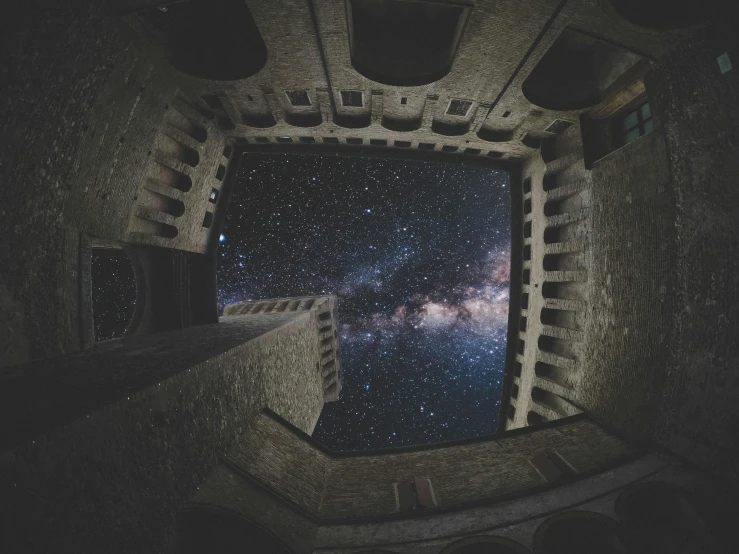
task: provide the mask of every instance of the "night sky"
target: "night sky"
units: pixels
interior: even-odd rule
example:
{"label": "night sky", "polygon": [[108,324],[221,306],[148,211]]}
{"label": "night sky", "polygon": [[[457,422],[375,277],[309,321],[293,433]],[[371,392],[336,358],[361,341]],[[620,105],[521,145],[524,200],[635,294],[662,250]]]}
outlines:
{"label": "night sky", "polygon": [[339,296],[340,347],[342,351],[343,385],[340,401],[325,406],[313,437],[335,450],[366,450],[437,442],[490,434],[496,431],[504,368],[510,268],[509,191],[507,174],[486,168],[453,164],[355,158],[246,154],[230,205],[219,249],[219,307],[244,300],[333,293]]}
{"label": "night sky", "polygon": [[93,249],[91,259],[92,292],[94,331],[96,341],[107,340],[122,336],[132,317],[136,298],[136,287],[134,271],[127,254],[121,250],[99,249]]}

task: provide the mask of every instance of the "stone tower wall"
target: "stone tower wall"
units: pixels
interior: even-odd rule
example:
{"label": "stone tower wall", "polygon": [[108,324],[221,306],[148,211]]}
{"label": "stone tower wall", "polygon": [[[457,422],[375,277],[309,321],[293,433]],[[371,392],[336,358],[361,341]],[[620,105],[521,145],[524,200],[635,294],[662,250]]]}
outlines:
{"label": "stone tower wall", "polygon": [[0,319],[7,330],[0,340],[0,366],[80,348],[80,251],[85,237],[204,252],[211,230],[205,226],[207,212],[223,206],[207,202],[212,189],[220,189],[227,160],[226,139],[214,123],[197,112],[187,94],[185,81],[119,18],[103,12],[104,3],[76,0],[59,5],[34,0],[21,6],[4,34],[1,103],[3,107],[0,199],[3,205],[0,228],[5,239],[0,254]]}

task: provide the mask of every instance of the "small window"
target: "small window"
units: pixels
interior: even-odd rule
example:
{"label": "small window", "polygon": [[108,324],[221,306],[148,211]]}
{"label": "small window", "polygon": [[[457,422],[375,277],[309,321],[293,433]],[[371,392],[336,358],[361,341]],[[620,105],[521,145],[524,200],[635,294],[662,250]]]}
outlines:
{"label": "small window", "polygon": [[449,104],[446,113],[448,115],[463,117],[466,116],[473,102],[465,100],[452,99]]}
{"label": "small window", "polygon": [[446,145],[442,147],[442,151],[447,152],[454,152],[458,150],[458,146]]}
{"label": "small window", "polygon": [[270,141],[268,137],[260,136],[256,136],[255,139],[257,143],[269,143]]}
{"label": "small window", "polygon": [[387,140],[383,139],[370,139],[370,144],[376,146],[386,146],[387,144]]}
{"label": "small window", "polygon": [[635,110],[627,113],[621,117],[617,119],[617,123],[616,136],[620,137],[621,146],[627,144],[654,130],[650,106],[646,101]]}
{"label": "small window", "polygon": [[275,141],[276,140],[279,143],[291,143],[293,142],[291,137],[276,137]]}
{"label": "small window", "polygon": [[506,110],[502,115],[503,118],[507,118],[511,115],[511,111]]}
{"label": "small window", "polygon": [[212,188],[210,193],[209,196],[209,202],[215,204],[217,203],[218,195],[219,197],[219,192],[216,188]]}
{"label": "small window", "polygon": [[247,100],[251,102],[255,100],[254,99],[252,95],[248,94],[246,96]]}
{"label": "small window", "polygon": [[337,144],[339,143],[339,139],[336,137],[323,137],[322,139],[325,144]]}
{"label": "small window", "polygon": [[407,103],[407,97],[401,97],[401,105],[406,105]]}
{"label": "small window", "polygon": [[396,140],[394,143],[395,147],[408,148],[412,145],[410,141],[406,141]]}
{"label": "small window", "polygon": [[302,136],[298,138],[301,143],[311,144],[316,142],[314,137],[308,136]]}
{"label": "small window", "polygon": [[205,214],[202,226],[205,228],[210,228],[213,222],[213,213],[209,211],[206,211]]}
{"label": "small window", "polygon": [[349,90],[347,91],[342,91],[340,92],[342,104],[345,107],[363,107],[363,93],[360,91],[353,91]]}
{"label": "small window", "polygon": [[489,151],[487,155],[488,157],[495,158],[501,158],[503,157],[505,153],[503,152],[493,151]]}
{"label": "small window", "polygon": [[223,180],[224,176],[225,176],[226,168],[224,165],[221,164],[220,163],[216,173],[216,179],[221,180]]}
{"label": "small window", "polygon": [[422,150],[432,150],[437,146],[433,143],[419,143],[418,148]]}
{"label": "small window", "polygon": [[228,144],[224,146],[223,152],[223,156],[227,158],[230,158],[232,151],[232,147]]}
{"label": "small window", "polygon": [[347,144],[354,145],[361,145],[363,142],[364,141],[360,138],[347,138],[346,141]]}
{"label": "small window", "polygon": [[310,106],[311,104],[308,94],[307,90],[286,90],[285,93],[292,106]]}
{"label": "small window", "polygon": [[567,120],[557,119],[550,124],[544,131],[550,133],[559,135],[563,133],[573,125],[573,123]]}
{"label": "small window", "polygon": [[401,512],[407,512],[436,507],[436,499],[429,479],[425,478],[415,478],[411,481],[396,483],[395,488],[396,489],[398,510]]}
{"label": "small window", "polygon": [[481,151],[480,149],[474,148],[466,148],[465,153],[465,154],[472,155],[479,155]]}

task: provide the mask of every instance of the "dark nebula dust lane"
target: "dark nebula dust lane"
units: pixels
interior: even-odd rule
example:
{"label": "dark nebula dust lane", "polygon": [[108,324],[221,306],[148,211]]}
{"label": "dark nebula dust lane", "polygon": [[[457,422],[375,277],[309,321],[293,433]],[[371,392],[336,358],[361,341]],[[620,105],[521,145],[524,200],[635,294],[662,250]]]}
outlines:
{"label": "dark nebula dust lane", "polygon": [[313,436],[334,450],[365,450],[438,442],[489,434],[496,431],[503,378],[508,311],[510,260],[510,209],[508,173],[476,166],[412,161],[247,153],[232,196],[219,248],[219,306],[251,299],[335,293],[339,298],[340,347],[342,351],[343,385],[340,401],[326,405]]}

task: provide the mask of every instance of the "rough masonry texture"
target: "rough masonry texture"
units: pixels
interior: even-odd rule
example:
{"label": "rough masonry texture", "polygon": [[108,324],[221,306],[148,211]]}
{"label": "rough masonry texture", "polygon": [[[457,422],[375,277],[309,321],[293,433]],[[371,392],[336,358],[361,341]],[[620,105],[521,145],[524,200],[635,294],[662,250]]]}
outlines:
{"label": "rough masonry texture", "polygon": [[[441,554],[487,551],[511,553],[610,552],[731,552],[737,519],[739,264],[739,41],[733,2],[665,2],[661,0],[471,0],[467,2],[380,0],[109,0],[31,1],[18,6],[4,28],[0,70],[0,375],[0,549],[4,552],[245,552],[379,552]],[[509,170],[512,184],[512,276],[508,351],[500,429],[496,435],[469,441],[385,452],[334,454],[309,438],[325,402],[339,399],[342,380],[336,299],[330,296],[257,300],[232,306],[218,319],[216,265],[218,240],[243,151],[442,160]],[[137,285],[136,307],[123,339],[94,345],[90,262],[95,248],[120,249],[131,259]],[[639,109],[639,137],[624,134]]]}

